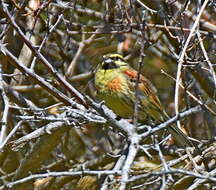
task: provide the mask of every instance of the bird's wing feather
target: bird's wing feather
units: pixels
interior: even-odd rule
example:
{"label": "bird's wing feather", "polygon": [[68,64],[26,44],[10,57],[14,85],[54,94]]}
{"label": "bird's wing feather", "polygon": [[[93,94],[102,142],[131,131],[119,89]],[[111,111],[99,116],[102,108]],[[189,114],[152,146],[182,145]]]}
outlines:
{"label": "bird's wing feather", "polygon": [[[154,119],[158,122],[164,121],[170,117],[167,114],[164,110],[157,96],[156,91],[154,87],[151,82],[142,75],[141,74],[138,83],[138,92],[140,104],[141,104],[140,109],[145,109],[144,111],[148,114]],[[169,130],[174,137],[178,144],[179,144],[184,147],[189,146],[193,146],[192,142],[188,139],[186,135],[175,125],[169,126]],[[135,91],[135,87],[137,78],[138,72],[130,68],[130,69],[125,70],[123,73],[128,77],[131,84],[131,88]]]}
{"label": "bird's wing feather", "polygon": [[[148,79],[147,79],[142,75],[140,75],[138,85],[138,98],[140,102],[141,105],[140,108],[143,109],[157,121],[159,121],[163,120],[163,108],[156,94],[156,90],[155,88]],[[123,73],[129,78],[131,90],[135,91],[136,90],[135,88],[138,72],[130,68],[130,69],[125,70]]]}

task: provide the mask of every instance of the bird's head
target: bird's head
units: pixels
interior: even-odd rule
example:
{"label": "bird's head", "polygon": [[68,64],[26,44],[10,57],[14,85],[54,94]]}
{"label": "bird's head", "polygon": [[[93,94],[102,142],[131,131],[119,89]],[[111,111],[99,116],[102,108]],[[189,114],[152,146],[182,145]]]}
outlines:
{"label": "bird's head", "polygon": [[118,69],[127,66],[125,67],[129,66],[124,59],[122,55],[118,54],[108,54],[103,56],[103,61],[101,65],[100,64],[100,69],[105,70],[109,70]]}

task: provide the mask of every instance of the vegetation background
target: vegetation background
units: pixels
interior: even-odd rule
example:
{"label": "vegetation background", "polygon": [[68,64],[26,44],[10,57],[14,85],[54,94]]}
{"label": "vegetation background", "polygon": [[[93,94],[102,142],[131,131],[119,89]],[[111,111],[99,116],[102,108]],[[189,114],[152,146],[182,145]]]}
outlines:
{"label": "vegetation background", "polygon": [[[70,190],[77,189],[87,190],[104,189],[215,189],[216,173],[215,122],[216,108],[215,104],[216,86],[215,64],[216,52],[216,2],[212,0],[75,0],[68,1],[55,0],[0,0],[0,75],[1,104],[0,157],[0,189]],[[93,78],[95,69],[105,53],[121,53],[132,67],[151,80],[158,90],[158,95],[166,110],[174,118],[153,128],[145,125],[137,127],[125,120],[116,120],[116,116],[97,99]],[[197,140],[196,149],[192,148],[185,150],[176,146],[165,137],[163,142],[157,142],[157,129],[167,128],[171,121],[175,122],[180,120],[187,134]],[[147,144],[143,141],[148,137],[154,140],[154,144]]]}

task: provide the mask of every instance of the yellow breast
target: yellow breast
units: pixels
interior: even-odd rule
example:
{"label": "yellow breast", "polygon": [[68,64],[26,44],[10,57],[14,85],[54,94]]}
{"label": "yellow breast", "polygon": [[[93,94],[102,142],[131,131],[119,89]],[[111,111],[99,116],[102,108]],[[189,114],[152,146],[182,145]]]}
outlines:
{"label": "yellow breast", "polygon": [[133,102],[128,100],[128,96],[131,96],[132,99],[133,94],[131,94],[130,90],[127,84],[125,77],[118,72],[118,70],[114,71],[108,70],[100,70],[96,73],[95,78],[95,85],[97,89],[97,93],[99,98],[102,100],[104,100],[106,105],[111,109],[119,116],[126,118],[130,118],[133,114]]}

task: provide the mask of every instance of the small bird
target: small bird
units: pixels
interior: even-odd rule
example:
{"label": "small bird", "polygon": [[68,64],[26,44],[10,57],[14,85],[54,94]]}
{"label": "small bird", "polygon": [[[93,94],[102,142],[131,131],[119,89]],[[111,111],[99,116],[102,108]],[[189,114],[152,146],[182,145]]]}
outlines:
{"label": "small bird", "polygon": [[[104,101],[107,106],[111,109],[119,116],[123,118],[131,118],[134,114],[134,106],[136,99],[136,83],[138,72],[131,67],[129,65],[120,54],[109,54],[104,56],[103,57],[103,63],[99,64],[96,70],[95,77],[95,86],[97,90],[97,94],[100,99]],[[156,93],[156,88],[152,85],[150,81],[142,75],[140,75],[137,87],[138,115],[138,121],[142,123],[146,122],[150,120],[157,124],[165,121],[169,118],[167,114],[162,106],[158,97]],[[169,131],[173,136],[175,141],[181,146],[185,147],[194,145],[188,138],[176,125],[171,125],[173,126],[169,126]]]}

